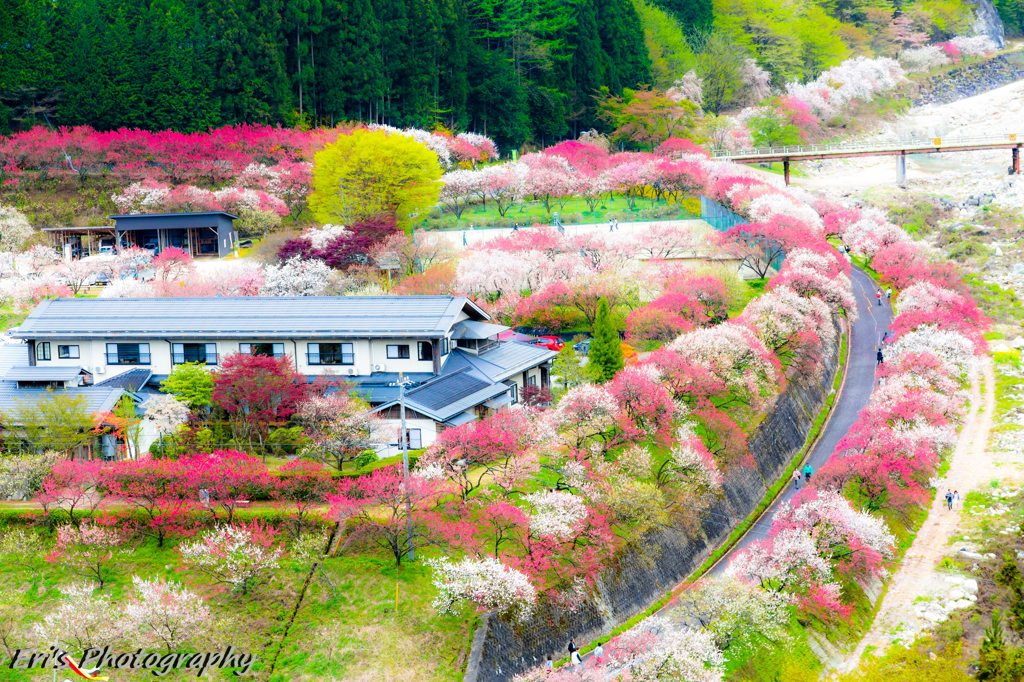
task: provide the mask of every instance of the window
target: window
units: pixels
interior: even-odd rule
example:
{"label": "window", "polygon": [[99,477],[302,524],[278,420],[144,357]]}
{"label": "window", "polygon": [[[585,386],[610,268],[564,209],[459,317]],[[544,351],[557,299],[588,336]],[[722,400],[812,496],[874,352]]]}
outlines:
{"label": "window", "polygon": [[240,343],[239,348],[241,353],[246,354],[279,358],[284,356],[284,343],[264,343],[258,342],[256,343]]}
{"label": "window", "polygon": [[536,386],[537,384],[537,379],[536,375],[529,374],[527,377],[527,385],[530,386]]}
{"label": "window", "polygon": [[47,361],[51,359],[51,347],[49,342],[37,342],[35,346],[35,352],[36,360],[43,361]]}
{"label": "window", "polygon": [[201,363],[209,365],[217,365],[217,347],[215,343],[176,343],[172,345],[172,364],[197,363]]}
{"label": "window", "polygon": [[409,344],[393,345],[390,344],[386,346],[386,357],[389,359],[410,359],[410,348]]}
{"label": "window", "polygon": [[63,359],[80,359],[80,349],[79,345],[58,345],[58,358]]}
{"label": "window", "polygon": [[446,337],[441,339],[440,347],[440,352],[441,356],[446,356],[450,351],[450,340]]}
{"label": "window", "polygon": [[519,389],[518,385],[513,380],[509,385],[511,390],[510,390],[509,394],[511,398],[511,402],[514,404],[519,402]]}
{"label": "window", "polygon": [[417,343],[418,353],[418,359],[421,361],[433,361],[433,346],[432,342],[421,342],[423,341]]}
{"label": "window", "polygon": [[307,362],[311,365],[354,365],[354,345],[350,343],[308,343]]}
{"label": "window", "polygon": [[406,445],[408,449],[419,449],[423,447],[422,442],[422,430],[417,428],[418,429],[406,429]]}
{"label": "window", "polygon": [[150,345],[147,343],[108,343],[106,346],[107,364],[116,365],[148,365],[151,363],[150,352]]}

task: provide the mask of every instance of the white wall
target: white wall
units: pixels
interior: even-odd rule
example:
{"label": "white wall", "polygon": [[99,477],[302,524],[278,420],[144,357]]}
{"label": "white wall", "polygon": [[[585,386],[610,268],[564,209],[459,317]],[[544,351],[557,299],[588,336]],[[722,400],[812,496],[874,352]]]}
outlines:
{"label": "white wall", "polygon": [[[431,373],[435,365],[432,360],[418,361],[417,339],[377,340],[318,340],[284,340],[284,350],[302,375],[334,375],[339,376],[368,375],[375,371]],[[108,365],[106,361],[106,340],[68,340],[50,341],[50,360],[36,360],[39,366],[67,366],[82,367],[94,373],[97,367],[104,368],[95,375],[97,382],[135,368],[127,365]],[[308,343],[335,343],[353,343],[354,365],[309,365],[308,360]],[[149,343],[152,364],[145,366],[155,374],[168,375],[172,369],[171,344],[183,342],[179,340],[111,339],[110,343]],[[198,338],[187,343],[216,343],[219,363],[228,355],[239,352],[239,343],[251,343],[265,340],[249,338],[217,341]],[[409,345],[410,359],[388,359],[387,354],[387,345]],[[80,358],[58,359],[58,345],[79,345]]]}
{"label": "white wall", "polygon": [[[400,428],[400,420],[383,419],[372,437],[378,444],[376,450],[380,457],[388,457],[402,453],[400,447],[388,444],[399,442],[398,435]],[[410,419],[406,418],[406,429],[421,429],[422,447],[428,447],[435,442],[438,434],[437,423],[429,419]]]}

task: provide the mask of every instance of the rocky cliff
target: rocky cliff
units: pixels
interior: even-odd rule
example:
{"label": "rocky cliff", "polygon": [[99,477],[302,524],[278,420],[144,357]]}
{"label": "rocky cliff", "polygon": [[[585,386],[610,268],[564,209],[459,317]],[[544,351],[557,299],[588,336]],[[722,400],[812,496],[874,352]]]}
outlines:
{"label": "rocky cliff", "polygon": [[1024,78],[1024,61],[1019,54],[1005,55],[982,62],[961,67],[922,82],[913,101],[913,105],[938,104],[945,104],[987,92]]}

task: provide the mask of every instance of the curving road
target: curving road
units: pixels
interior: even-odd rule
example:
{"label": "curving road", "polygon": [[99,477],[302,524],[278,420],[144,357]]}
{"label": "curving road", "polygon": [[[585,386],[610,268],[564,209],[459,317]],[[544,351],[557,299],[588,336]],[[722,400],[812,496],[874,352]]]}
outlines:
{"label": "curving road", "polygon": [[[857,303],[858,319],[853,323],[849,341],[849,361],[845,378],[829,419],[807,460],[816,472],[828,461],[839,441],[852,426],[861,410],[867,403],[875,381],[876,353],[879,343],[891,320],[892,310],[883,296],[882,306],[877,305],[875,294],[877,288],[872,280],[861,270],[854,268],[852,272],[852,284]],[[791,500],[796,493],[791,482],[786,484],[785,489],[739,542],[709,571],[709,575],[721,575],[734,555],[753,541],[766,538],[777,510],[782,502]]]}

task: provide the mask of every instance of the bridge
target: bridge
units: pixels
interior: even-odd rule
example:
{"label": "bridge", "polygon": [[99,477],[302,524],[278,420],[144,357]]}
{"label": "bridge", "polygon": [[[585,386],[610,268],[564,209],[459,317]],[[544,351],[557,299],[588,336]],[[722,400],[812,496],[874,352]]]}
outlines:
{"label": "bridge", "polygon": [[773,147],[749,149],[736,152],[721,150],[714,150],[711,157],[743,164],[755,164],[777,162],[782,162],[786,186],[790,184],[790,162],[798,161],[885,156],[897,157],[898,182],[900,186],[906,186],[906,156],[914,154],[930,154],[1009,149],[1011,153],[1010,174],[1021,174],[1020,150],[1024,143],[1024,135],[1008,134],[1003,136],[988,137],[944,139],[939,137],[867,144],[813,145]]}

